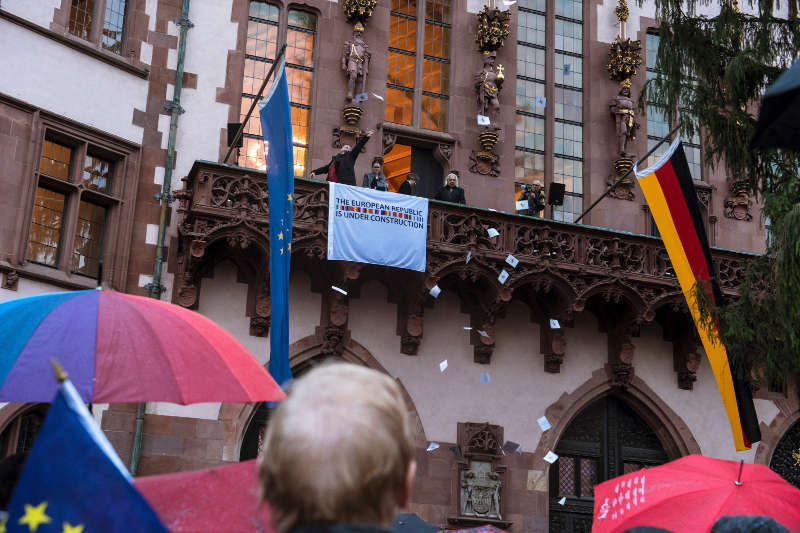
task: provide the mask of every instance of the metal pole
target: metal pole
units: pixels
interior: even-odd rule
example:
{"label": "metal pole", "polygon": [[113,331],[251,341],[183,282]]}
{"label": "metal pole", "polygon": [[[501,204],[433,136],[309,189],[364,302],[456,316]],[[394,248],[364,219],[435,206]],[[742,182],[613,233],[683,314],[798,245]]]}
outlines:
{"label": "metal pole", "polygon": [[277,56],[273,62],[271,67],[260,88],[235,136],[227,152],[222,162],[226,164],[234,148],[242,137],[244,129],[251,116],[252,113],[258,103],[261,99],[264,91],[276,67],[279,63],[283,56],[287,45],[284,43],[280,49]]}
{"label": "metal pole", "polygon": [[620,182],[628,176],[638,164],[645,160],[659,147],[665,142],[669,140],[679,129],[682,125],[678,124],[666,137],[662,139],[640,159],[624,174],[620,177],[598,198],[573,222],[577,223],[617,186]]}
{"label": "metal pole", "polygon": [[[185,111],[180,105],[188,29],[194,26],[188,18],[190,0],[183,0],[182,4],[181,17],[174,22],[180,26],[176,72],[172,103],[168,104],[165,108],[171,112],[169,134],[164,177],[161,193],[157,194],[156,198],[160,201],[160,208],[159,229],[153,277],[152,282],[144,288],[149,291],[151,298],[159,299],[164,288],[161,283],[164,245],[167,226],[166,222],[169,208],[172,201],[171,188],[171,180],[175,158],[176,139],[179,115]],[[137,414],[133,445],[131,450],[130,469],[132,475],[136,474],[140,456],[146,403],[138,403]]]}

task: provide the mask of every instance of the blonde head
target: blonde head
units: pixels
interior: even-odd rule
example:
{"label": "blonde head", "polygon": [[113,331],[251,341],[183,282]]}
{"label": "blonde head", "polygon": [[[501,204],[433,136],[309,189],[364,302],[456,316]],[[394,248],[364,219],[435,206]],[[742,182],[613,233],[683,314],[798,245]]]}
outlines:
{"label": "blonde head", "polygon": [[413,442],[406,407],[399,387],[391,377],[367,368],[345,363],[335,363],[316,368],[294,382],[288,396],[275,411],[267,427],[259,470],[263,499],[269,503],[275,525],[284,533],[296,524],[319,521],[369,523],[387,525],[393,517],[398,500],[402,500],[413,458]]}

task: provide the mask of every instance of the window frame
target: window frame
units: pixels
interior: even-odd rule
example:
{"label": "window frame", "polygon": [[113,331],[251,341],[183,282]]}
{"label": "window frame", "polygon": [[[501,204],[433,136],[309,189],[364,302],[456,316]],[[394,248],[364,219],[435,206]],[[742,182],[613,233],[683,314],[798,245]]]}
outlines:
{"label": "window frame", "polygon": [[[25,185],[24,217],[20,217],[15,262],[22,266],[20,271],[29,277],[41,279],[71,288],[92,288],[103,282],[120,289],[125,287],[130,253],[133,213],[138,185],[138,172],[141,155],[140,146],[91,128],[39,110],[33,123],[32,144],[27,163],[30,178]],[[44,188],[66,195],[57,263],[54,267],[40,264],[27,258],[36,192],[41,184]],[[102,240],[101,257],[103,263],[102,280],[74,271],[71,264],[81,199],[106,208],[106,216]],[[71,147],[73,151],[70,166],[70,181],[66,182],[41,174],[40,168],[42,151],[46,139]],[[107,194],[84,187],[80,179],[87,153],[110,161],[113,165],[111,189]]]}
{"label": "window frame", "polygon": [[[32,413],[37,413],[42,415],[43,421],[46,416],[50,404],[40,403],[33,404],[18,404],[7,421],[0,430],[0,445],[5,444],[4,448],[0,448],[0,459],[2,459],[15,454],[19,445],[19,435],[22,418]],[[3,443],[1,438],[7,434],[7,440]]]}
{"label": "window frame", "polygon": [[[391,17],[395,16],[414,20],[416,29],[416,36],[415,48],[413,52],[398,48],[390,47],[387,39],[387,53],[395,53],[413,57],[414,63],[413,87],[409,88],[402,86],[386,83],[387,88],[408,93],[412,95],[411,123],[407,124],[394,122],[386,119],[384,111],[384,122],[390,124],[402,127],[407,127],[424,132],[449,133],[452,123],[450,100],[450,93],[453,82],[453,74],[451,70],[454,64],[453,57],[455,42],[453,37],[455,27],[454,20],[457,13],[457,4],[456,0],[450,0],[449,11],[449,22],[445,23],[427,18],[427,3],[434,0],[416,0],[416,15],[409,15],[405,13],[393,11],[390,3],[389,10],[390,23],[387,32],[387,37],[391,38]],[[448,85],[446,94],[429,91],[423,88],[426,61],[448,65]],[[443,115],[445,122],[445,127],[439,130],[422,127],[423,117],[422,101],[424,97],[431,98],[444,101],[447,108]],[[450,33],[446,59],[431,55],[425,53],[426,31],[429,25],[433,27],[439,27],[446,28]]]}
{"label": "window frame", "polygon": [[[288,51],[288,34],[290,30],[311,34],[315,37],[311,56],[312,68],[286,61],[287,77],[289,69],[293,69],[312,73],[309,104],[291,102],[291,86],[290,90],[290,108],[302,109],[308,111],[307,141],[305,145],[293,141],[293,149],[301,149],[306,151],[303,174],[295,177],[304,177],[308,174],[306,170],[309,164],[313,141],[311,124],[315,121],[315,111],[317,78],[319,54],[320,27],[321,13],[305,4],[292,3],[288,4],[282,3],[277,0],[247,0],[244,11],[244,38],[242,54],[243,58],[239,89],[235,113],[235,119],[241,122],[244,114],[241,110],[243,99],[247,97],[252,99],[256,94],[244,92],[244,83],[246,68],[246,63],[248,59],[265,63],[271,67],[275,61],[274,55],[270,58],[257,57],[247,52],[247,30],[250,20],[250,3],[255,2],[266,4],[278,9],[278,22],[268,21],[267,23],[277,27],[275,51],[275,56],[283,42],[287,44]],[[305,12],[315,17],[315,27],[314,31],[293,25],[290,29],[289,15],[291,11]],[[256,110],[243,131],[242,138],[254,139],[258,141],[260,137],[249,132],[253,120],[259,121]],[[236,164],[242,166],[242,157],[247,162],[247,155],[242,153],[246,150],[246,143],[236,149]],[[254,168],[246,166],[242,168]]]}
{"label": "window frame", "polygon": [[89,33],[90,38],[86,39],[69,31],[72,5],[72,0],[62,0],[61,7],[56,9],[52,29],[61,29],[67,37],[83,42],[88,43],[99,50],[117,57],[128,58],[129,54],[130,34],[131,27],[130,16],[134,9],[133,4],[138,0],[125,0],[125,12],[123,16],[122,31],[122,38],[120,42],[120,52],[116,52],[104,47],[102,43],[105,20],[106,3],[113,0],[94,0],[94,6],[92,12],[92,23]]}

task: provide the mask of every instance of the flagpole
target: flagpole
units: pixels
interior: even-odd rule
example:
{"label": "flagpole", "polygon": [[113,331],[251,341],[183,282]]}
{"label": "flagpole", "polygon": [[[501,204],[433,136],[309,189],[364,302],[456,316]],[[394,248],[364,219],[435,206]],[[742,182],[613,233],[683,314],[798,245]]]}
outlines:
{"label": "flagpole", "polygon": [[681,126],[680,122],[667,136],[662,139],[640,159],[635,164],[629,168],[627,172],[620,177],[598,198],[573,222],[577,223],[603,199],[624,179],[629,175],[638,164],[645,160],[657,149],[664,143],[670,140],[671,137],[678,131]]}
{"label": "flagpole", "polygon": [[277,66],[284,55],[287,44],[285,42],[280,49],[267,75],[264,80],[244,119],[237,131],[236,135],[232,141],[224,158],[222,162],[226,164],[234,148],[242,138],[244,129],[252,114],[256,106],[261,99],[264,91]]}

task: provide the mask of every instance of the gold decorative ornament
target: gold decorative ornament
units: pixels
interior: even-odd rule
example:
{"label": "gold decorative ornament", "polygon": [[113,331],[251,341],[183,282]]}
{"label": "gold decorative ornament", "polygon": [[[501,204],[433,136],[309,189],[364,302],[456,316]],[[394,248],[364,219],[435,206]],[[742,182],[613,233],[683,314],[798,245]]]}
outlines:
{"label": "gold decorative ornament", "polygon": [[362,24],[360,31],[364,31],[363,23],[365,23],[372,15],[377,4],[377,0],[343,0],[343,10],[346,18],[349,23],[357,22],[358,24]]}
{"label": "gold decorative ornament", "polygon": [[479,49],[485,53],[498,50],[499,48],[503,47],[505,40],[510,34],[510,11],[502,11],[497,8],[490,8],[487,4],[478,14],[478,22],[476,35],[475,39]]}
{"label": "gold decorative ornament", "polygon": [[800,448],[798,448],[798,449],[792,452],[792,457],[794,461],[794,465],[799,468],[800,468]]}
{"label": "gold decorative ornament", "polygon": [[636,73],[642,61],[641,54],[641,43],[638,41],[633,41],[629,39],[624,39],[618,36],[610,45],[607,69],[610,79],[622,83],[626,82],[630,88],[630,80]]}
{"label": "gold decorative ornament", "polygon": [[629,16],[629,9],[626,0],[619,0],[619,2],[615,9],[615,13],[617,17],[620,22],[626,22]]}

